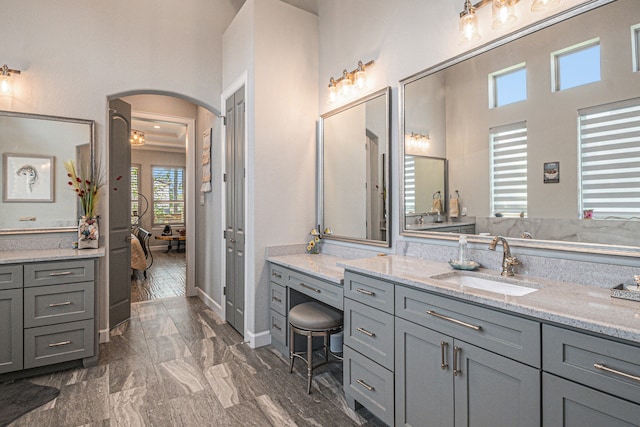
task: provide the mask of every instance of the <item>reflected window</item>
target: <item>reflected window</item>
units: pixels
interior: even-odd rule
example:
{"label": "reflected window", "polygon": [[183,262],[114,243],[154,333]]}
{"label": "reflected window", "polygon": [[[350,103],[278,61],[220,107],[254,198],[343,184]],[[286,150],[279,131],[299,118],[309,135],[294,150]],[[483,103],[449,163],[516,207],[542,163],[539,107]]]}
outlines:
{"label": "reflected window", "polygon": [[640,72],[640,23],[631,27],[632,44],[633,62],[633,72]]}
{"label": "reflected window", "polygon": [[131,221],[132,225],[137,224],[140,212],[139,210],[140,206],[139,201],[139,185],[140,165],[131,165]]}
{"label": "reflected window", "polygon": [[405,177],[404,183],[405,181],[405,214],[416,213],[415,174],[415,157],[411,156],[405,155],[405,163],[404,167]]}
{"label": "reflected window", "polygon": [[640,97],[635,99],[579,110],[579,144],[580,212],[586,209],[593,209],[592,217],[599,219],[640,219],[640,145]]}
{"label": "reflected window", "polygon": [[527,210],[527,131],[526,122],[519,122],[513,124],[490,128],[491,160],[490,180],[491,188],[491,215],[510,217],[525,217]]}
{"label": "reflected window", "polygon": [[601,81],[600,54],[600,46],[599,39],[595,39],[558,51],[551,53],[552,61],[553,91],[560,91],[594,82]]}
{"label": "reflected window", "polygon": [[185,169],[181,167],[152,166],[152,173],[153,195],[153,225],[184,225],[184,220],[185,197],[184,188],[184,181]]}
{"label": "reflected window", "polygon": [[489,75],[489,92],[490,108],[494,108],[526,100],[527,99],[526,76],[526,64],[522,63],[494,73]]}

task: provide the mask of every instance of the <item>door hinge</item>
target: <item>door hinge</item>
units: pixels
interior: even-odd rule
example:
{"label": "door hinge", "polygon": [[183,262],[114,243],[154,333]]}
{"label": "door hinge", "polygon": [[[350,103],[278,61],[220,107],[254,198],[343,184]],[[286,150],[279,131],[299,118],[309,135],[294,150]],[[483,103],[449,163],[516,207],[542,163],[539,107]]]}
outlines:
{"label": "door hinge", "polygon": [[225,172],[223,175],[223,182],[227,182],[227,175]]}
{"label": "door hinge", "polygon": [[227,286],[223,287],[223,295],[226,296],[226,287]]}
{"label": "door hinge", "polygon": [[221,116],[221,117],[223,121],[223,126],[226,126],[227,124],[227,120],[226,116]]}
{"label": "door hinge", "polygon": [[225,229],[223,232],[223,239],[226,239],[227,237],[227,232]]}

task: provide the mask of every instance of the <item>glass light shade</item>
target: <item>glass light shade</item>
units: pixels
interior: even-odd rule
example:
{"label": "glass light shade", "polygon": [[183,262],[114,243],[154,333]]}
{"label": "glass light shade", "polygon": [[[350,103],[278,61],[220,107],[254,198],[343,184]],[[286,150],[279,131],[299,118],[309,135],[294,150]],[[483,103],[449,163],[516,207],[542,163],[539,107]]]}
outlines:
{"label": "glass light shade", "polygon": [[332,103],[337,101],[338,93],[337,86],[336,88],[335,84],[331,84],[330,86],[329,84],[329,102],[331,102]]}
{"label": "glass light shade", "polygon": [[349,96],[351,93],[351,88],[352,84],[350,79],[347,77],[348,78],[343,78],[339,83],[339,91],[342,96]]}
{"label": "glass light shade", "polygon": [[11,92],[11,88],[10,77],[8,76],[0,75],[0,93],[3,94],[10,94]]}
{"label": "glass light shade", "polygon": [[544,12],[544,11],[552,9],[556,7],[560,4],[561,0],[534,0],[531,7],[531,11],[534,12]]}
{"label": "glass light shade", "polygon": [[515,13],[515,6],[516,1],[510,0],[492,0],[492,16],[493,18],[492,29],[498,29],[505,28],[511,25],[517,21],[517,16]]}
{"label": "glass light shade", "polygon": [[480,40],[480,35],[478,31],[478,23],[477,18],[474,12],[470,12],[461,16],[459,23],[459,30],[461,39],[465,42],[476,42]]}
{"label": "glass light shade", "polygon": [[355,86],[359,88],[358,89],[362,90],[362,89],[366,88],[367,84],[367,79],[366,72],[363,70],[359,70],[354,73]]}

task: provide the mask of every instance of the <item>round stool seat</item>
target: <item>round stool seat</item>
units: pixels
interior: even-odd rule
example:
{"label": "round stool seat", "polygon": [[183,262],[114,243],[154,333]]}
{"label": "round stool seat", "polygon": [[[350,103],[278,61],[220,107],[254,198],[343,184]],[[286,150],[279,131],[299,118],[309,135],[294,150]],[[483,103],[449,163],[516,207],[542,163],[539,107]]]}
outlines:
{"label": "round stool seat", "polygon": [[294,306],[289,312],[289,323],[296,328],[312,331],[319,331],[328,330],[341,327],[343,323],[343,313],[337,309],[315,302],[307,302]]}

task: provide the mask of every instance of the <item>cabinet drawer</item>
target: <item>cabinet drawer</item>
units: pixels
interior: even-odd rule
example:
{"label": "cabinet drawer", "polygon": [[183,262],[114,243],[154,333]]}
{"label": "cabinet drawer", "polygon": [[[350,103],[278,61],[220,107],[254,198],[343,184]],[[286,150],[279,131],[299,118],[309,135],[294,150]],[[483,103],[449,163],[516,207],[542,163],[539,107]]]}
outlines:
{"label": "cabinet drawer", "polygon": [[0,290],[12,289],[19,288],[23,288],[23,269],[22,265],[8,265],[4,266],[0,266]]}
{"label": "cabinet drawer", "polygon": [[275,340],[282,344],[286,345],[287,331],[287,322],[286,317],[279,313],[273,310],[270,310],[270,331],[272,340]]}
{"label": "cabinet drawer", "polygon": [[344,288],[345,292],[345,297],[349,298],[391,314],[394,314],[394,284],[381,280],[349,272],[345,272]]}
{"label": "cabinet drawer", "polygon": [[390,314],[381,311],[349,299],[345,299],[344,314],[344,344],[349,346],[360,353],[390,370],[393,370],[394,362],[394,317]]}
{"label": "cabinet drawer", "polygon": [[24,334],[24,365],[25,369],[89,357],[93,355],[94,343],[94,327],[93,320],[86,320],[76,322],[25,329]]}
{"label": "cabinet drawer", "polygon": [[[640,403],[640,346],[620,343],[601,338],[548,325],[543,325],[543,370],[620,397]],[[601,366],[599,370],[595,365]],[[610,369],[614,371],[608,371],[603,369]]]}
{"label": "cabinet drawer", "polygon": [[79,260],[75,261],[68,261],[24,264],[24,287],[50,285],[68,283],[90,281],[94,280],[94,260]]}
{"label": "cabinet drawer", "polygon": [[396,295],[396,304],[395,311],[397,316],[430,328],[510,358],[530,365],[537,368],[541,367],[541,356],[540,352],[541,338],[540,324],[535,321],[481,307],[425,292],[401,286],[397,286],[395,291]]}
{"label": "cabinet drawer", "polygon": [[270,309],[274,310],[282,315],[286,314],[287,301],[286,297],[287,293],[286,291],[286,287],[273,282],[270,282]]}
{"label": "cabinet drawer", "polygon": [[281,266],[270,264],[270,274],[269,272],[270,281],[281,285],[286,287],[287,277],[287,270]]}
{"label": "cabinet drawer", "polygon": [[322,281],[304,274],[292,271],[288,271],[288,281],[287,283],[289,287],[299,292],[309,296],[319,301],[341,310],[343,309],[343,286]]}
{"label": "cabinet drawer", "polygon": [[394,419],[394,378],[393,373],[346,346],[344,348],[344,368],[343,385],[345,393],[367,408],[372,413],[381,420],[389,425],[393,425]]}
{"label": "cabinet drawer", "polygon": [[81,282],[71,284],[24,288],[24,321],[25,327],[34,327],[94,318],[94,282]]}

